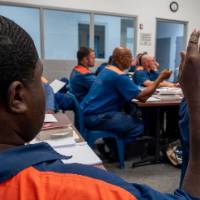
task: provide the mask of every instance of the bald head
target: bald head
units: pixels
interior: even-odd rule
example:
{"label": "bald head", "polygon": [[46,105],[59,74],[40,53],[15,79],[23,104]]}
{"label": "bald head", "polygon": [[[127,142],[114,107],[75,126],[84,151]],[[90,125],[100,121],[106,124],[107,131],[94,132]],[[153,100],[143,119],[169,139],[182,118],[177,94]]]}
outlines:
{"label": "bald head", "polygon": [[120,68],[124,70],[129,68],[131,65],[132,59],[132,55],[130,49],[129,49],[125,47],[118,47],[114,49],[112,57],[113,57],[113,62]]}
{"label": "bald head", "polygon": [[159,66],[159,64],[155,59],[154,57],[148,54],[144,55],[143,54],[141,61],[142,66],[147,70],[157,70]]}

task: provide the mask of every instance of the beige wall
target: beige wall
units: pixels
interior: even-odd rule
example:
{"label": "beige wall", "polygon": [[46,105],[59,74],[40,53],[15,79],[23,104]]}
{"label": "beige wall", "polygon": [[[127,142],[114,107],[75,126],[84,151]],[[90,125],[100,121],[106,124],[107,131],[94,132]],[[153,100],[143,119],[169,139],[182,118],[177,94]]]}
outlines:
{"label": "beige wall", "polygon": [[[54,79],[58,79],[64,76],[69,78],[69,76],[73,68],[77,63],[75,60],[66,61],[54,60],[45,60],[47,61],[43,61],[44,67],[44,75],[50,82],[54,80]],[[97,67],[103,61],[97,61],[96,63]],[[96,67],[95,67],[90,70],[96,71]]]}

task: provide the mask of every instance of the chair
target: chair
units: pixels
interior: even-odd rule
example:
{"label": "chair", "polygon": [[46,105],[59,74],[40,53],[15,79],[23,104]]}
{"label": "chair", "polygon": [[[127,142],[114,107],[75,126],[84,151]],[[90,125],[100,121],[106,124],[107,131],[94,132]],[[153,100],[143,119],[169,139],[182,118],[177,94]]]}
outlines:
{"label": "chair", "polygon": [[67,93],[67,92],[69,89],[69,79],[67,77],[64,77],[60,78],[60,82],[61,81],[65,83],[65,87],[64,87],[58,92],[63,93],[65,93],[63,94]]}
{"label": "chair", "polygon": [[112,138],[115,140],[118,152],[119,164],[120,168],[124,168],[124,139],[113,132],[112,131],[98,130],[87,130],[84,125],[84,117],[78,101],[75,96],[75,95],[70,92],[68,92],[68,93],[74,101],[75,107],[74,111],[75,115],[75,125],[81,134],[91,147],[94,147],[95,143],[96,140],[100,138]]}

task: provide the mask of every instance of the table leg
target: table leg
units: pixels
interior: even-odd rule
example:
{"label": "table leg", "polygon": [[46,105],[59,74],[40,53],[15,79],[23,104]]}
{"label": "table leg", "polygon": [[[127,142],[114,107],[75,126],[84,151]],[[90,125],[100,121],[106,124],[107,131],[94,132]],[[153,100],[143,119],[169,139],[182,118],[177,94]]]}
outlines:
{"label": "table leg", "polygon": [[142,159],[142,160],[138,162],[134,162],[132,165],[132,167],[138,167],[147,165],[160,163],[160,138],[161,122],[161,118],[160,120],[161,114],[161,109],[160,107],[156,107],[156,124],[155,129],[156,127],[155,132],[155,155],[152,157],[147,157],[146,159]]}
{"label": "table leg", "polygon": [[160,158],[160,130],[161,126],[160,122],[161,124],[160,115],[160,107],[157,107],[156,110],[156,123],[157,121],[156,128],[156,141],[155,156],[155,162],[159,162]]}

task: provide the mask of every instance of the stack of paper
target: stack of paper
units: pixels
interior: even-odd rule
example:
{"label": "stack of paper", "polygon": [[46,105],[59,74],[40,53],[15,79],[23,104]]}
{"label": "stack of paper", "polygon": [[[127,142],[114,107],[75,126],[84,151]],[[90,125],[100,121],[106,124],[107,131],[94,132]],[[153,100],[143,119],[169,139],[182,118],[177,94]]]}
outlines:
{"label": "stack of paper", "polygon": [[44,124],[45,123],[49,123],[58,122],[56,118],[55,118],[53,114],[45,114]]}
{"label": "stack of paper", "polygon": [[179,95],[157,95],[157,99],[158,98],[161,100],[173,101],[176,100],[174,101],[178,100],[181,100],[183,97]]}
{"label": "stack of paper", "polygon": [[61,148],[61,147],[65,148],[67,147],[76,145],[76,143],[73,137],[65,137],[67,138],[64,138],[52,139],[42,141],[47,143],[54,148]]}
{"label": "stack of paper", "polygon": [[167,87],[161,87],[163,88],[159,88],[156,90],[159,95],[182,95],[183,94],[181,88],[177,88]]}
{"label": "stack of paper", "polygon": [[37,138],[33,139],[30,143],[29,141],[29,144],[34,144],[42,142],[46,142],[47,143],[54,148],[58,148],[72,146],[76,145],[75,139],[72,137],[66,137],[64,138],[60,138],[54,139],[56,138],[45,140],[41,140]]}
{"label": "stack of paper", "polygon": [[[158,99],[157,96],[152,96],[146,100],[148,101],[146,102],[155,102],[160,101],[159,97]],[[132,102],[138,102],[138,100],[137,99],[133,99]]]}
{"label": "stack of paper", "polygon": [[81,142],[83,143],[78,143],[74,146],[68,146],[67,148],[65,147],[59,148],[55,148],[56,151],[61,154],[67,156],[71,156],[73,157],[67,160],[63,160],[64,163],[77,163],[89,165],[93,165],[102,163],[102,162],[99,158],[88,145],[86,142]]}

